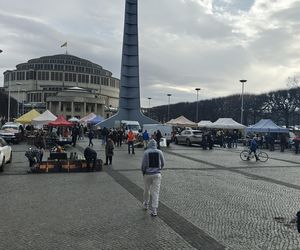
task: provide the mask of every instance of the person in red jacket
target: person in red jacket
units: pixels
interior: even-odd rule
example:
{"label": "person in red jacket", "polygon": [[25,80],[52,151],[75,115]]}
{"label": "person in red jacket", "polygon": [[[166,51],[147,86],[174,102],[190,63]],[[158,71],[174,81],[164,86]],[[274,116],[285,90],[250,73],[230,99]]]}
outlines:
{"label": "person in red jacket", "polygon": [[128,149],[128,154],[130,154],[130,147],[132,150],[132,154],[136,154],[134,152],[134,144],[135,136],[133,132],[131,131],[133,130],[129,130],[127,137]]}

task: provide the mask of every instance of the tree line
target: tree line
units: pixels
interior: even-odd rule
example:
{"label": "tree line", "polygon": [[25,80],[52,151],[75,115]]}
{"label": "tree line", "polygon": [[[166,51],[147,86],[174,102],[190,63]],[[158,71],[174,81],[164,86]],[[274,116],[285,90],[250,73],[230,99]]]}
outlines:
{"label": "tree line", "polygon": [[[244,101],[243,124],[246,125],[253,125],[261,119],[272,119],[276,124],[288,126],[300,125],[300,86],[293,86],[292,88],[283,90],[274,91],[267,93],[257,95],[251,94],[244,94]],[[232,118],[239,123],[241,119],[241,95],[231,95],[226,97],[215,98],[207,100],[198,101],[198,121],[195,121],[196,118],[197,102],[183,102],[170,105],[170,119],[176,118],[182,115],[194,122],[198,122],[202,120],[209,120],[213,122],[220,118]],[[161,122],[167,122],[168,109],[168,105],[164,105],[151,108],[150,113],[151,118]]]}

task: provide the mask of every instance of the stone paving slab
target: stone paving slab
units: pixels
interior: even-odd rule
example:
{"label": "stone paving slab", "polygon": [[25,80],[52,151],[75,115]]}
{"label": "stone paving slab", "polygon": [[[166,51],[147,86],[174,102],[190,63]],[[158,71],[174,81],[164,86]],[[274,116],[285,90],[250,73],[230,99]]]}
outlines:
{"label": "stone paving slab", "polygon": [[19,249],[177,249],[194,249],[160,220],[153,219],[141,209],[140,203],[104,172],[98,173],[63,174],[37,174],[14,176],[0,176],[1,185],[0,190],[0,204],[1,208],[0,219],[0,249],[14,250]]}
{"label": "stone paving slab", "polygon": [[[143,149],[136,149],[136,155],[128,155],[126,144],[121,148],[116,148],[112,167],[106,167],[104,172],[90,173],[46,174],[25,174],[24,169],[29,165],[24,155],[27,145],[15,145],[13,164],[7,165],[3,174],[0,174],[0,207],[4,208],[0,216],[0,249],[194,249],[222,249],[222,245],[229,249],[235,250],[246,249],[299,249],[299,237],[294,224],[289,223],[299,209],[299,193],[297,177],[300,173],[297,162],[298,156],[288,153],[271,152],[274,159],[263,165],[246,163],[242,166],[237,150],[215,149],[211,155],[199,148],[173,145],[169,148],[163,148],[166,159],[166,169],[163,173],[160,210],[159,216],[153,220],[149,215],[141,210],[140,204],[143,182],[140,167]],[[104,160],[104,148],[99,140],[94,140],[95,144],[94,148],[102,160]],[[78,142],[78,147],[66,149],[69,152],[74,151],[81,152],[88,144],[86,139]],[[213,247],[205,248],[205,244],[212,244]],[[115,177],[119,175],[123,184]]]}
{"label": "stone paving slab", "polygon": [[285,158],[283,160],[279,160],[271,158],[266,162],[257,162],[253,161],[247,162],[241,160],[239,154],[242,151],[230,150],[205,150],[199,149],[201,150],[172,150],[172,153],[177,154],[177,156],[182,157],[186,156],[204,162],[217,164],[226,167],[248,167],[255,166],[253,167],[262,166],[289,166],[294,165],[296,166],[300,164],[297,162],[298,158],[290,154]]}
{"label": "stone paving slab", "polygon": [[300,189],[300,166],[289,166],[291,167],[265,168],[256,168],[251,169],[251,168],[243,170],[245,172],[261,176],[264,176],[270,178],[299,186],[299,191]]}
{"label": "stone paving slab", "polygon": [[[209,171],[194,171],[187,176],[185,170],[178,170],[163,172],[163,176],[161,194],[161,201],[203,230],[217,241],[231,249],[297,249],[300,243],[298,234],[294,228],[290,228],[283,225],[274,220],[275,217],[284,217],[288,222],[292,219],[300,206],[299,197],[299,191],[281,187],[275,184],[271,185],[262,181],[253,180],[246,177],[224,171],[213,172],[213,174]],[[133,182],[142,187],[143,185],[139,174],[131,172],[122,173]]]}

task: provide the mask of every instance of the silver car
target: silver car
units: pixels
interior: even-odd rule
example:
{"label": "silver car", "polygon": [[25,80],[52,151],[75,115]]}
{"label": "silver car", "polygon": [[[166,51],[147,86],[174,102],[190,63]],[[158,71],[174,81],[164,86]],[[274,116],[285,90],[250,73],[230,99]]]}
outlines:
{"label": "silver car", "polygon": [[175,135],[175,136],[174,140],[175,144],[187,144],[185,145],[190,146],[193,144],[201,144],[202,142],[202,132],[199,130],[195,130],[187,129],[189,130],[184,130],[179,134]]}

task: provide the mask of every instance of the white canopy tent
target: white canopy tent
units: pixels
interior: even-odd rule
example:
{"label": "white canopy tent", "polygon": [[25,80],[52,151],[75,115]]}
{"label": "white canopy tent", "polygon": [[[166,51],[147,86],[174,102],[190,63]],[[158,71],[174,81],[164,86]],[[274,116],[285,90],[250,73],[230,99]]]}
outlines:
{"label": "white canopy tent", "polygon": [[219,118],[219,119],[210,125],[209,128],[224,129],[244,129],[247,127],[235,121],[231,118]]}
{"label": "white canopy tent", "polygon": [[171,119],[170,121],[166,122],[166,124],[173,125],[173,126],[186,127],[197,127],[197,123],[191,121],[183,116],[181,116],[175,119]]}
{"label": "white canopy tent", "polygon": [[79,122],[80,120],[76,117],[72,116],[74,117],[72,117],[69,119],[68,120],[68,121],[73,122]]}
{"label": "white canopy tent", "polygon": [[48,124],[48,123],[57,119],[57,117],[48,110],[47,110],[40,115],[32,120],[32,124],[35,128],[39,129],[43,128],[43,126]]}
{"label": "white canopy tent", "polygon": [[199,128],[206,128],[210,127],[213,123],[211,121],[207,120],[203,120],[199,122],[198,125]]}

